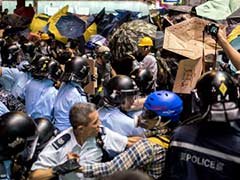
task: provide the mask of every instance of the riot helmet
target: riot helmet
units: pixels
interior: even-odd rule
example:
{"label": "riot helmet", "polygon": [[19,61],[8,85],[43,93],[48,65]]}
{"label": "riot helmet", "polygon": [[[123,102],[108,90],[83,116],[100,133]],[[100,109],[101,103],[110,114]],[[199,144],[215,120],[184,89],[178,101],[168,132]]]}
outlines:
{"label": "riot helmet", "polygon": [[[37,127],[36,126],[35,122],[28,116],[25,113],[21,112],[10,112],[3,114],[0,118],[0,160],[5,160],[9,159],[13,156],[21,152],[26,148],[29,147],[29,155],[34,153],[33,152],[35,151],[36,143],[38,139]],[[32,142],[31,146],[27,146],[29,142]]]}
{"label": "riot helmet", "polygon": [[4,38],[0,38],[0,48],[4,47],[6,44],[6,40]]}
{"label": "riot helmet", "polygon": [[[175,124],[179,121],[180,113],[182,112],[183,108],[183,103],[180,97],[171,91],[162,90],[160,91],[156,91],[150,94],[147,98],[144,103],[144,108],[142,113],[140,116],[140,120],[144,120],[139,125],[143,127],[146,126],[148,127],[149,122],[146,122],[146,120],[151,119],[156,119],[160,121],[158,122],[162,122],[166,124],[164,125],[171,123],[176,123]],[[156,125],[156,124],[157,123],[153,124]]]}
{"label": "riot helmet", "polygon": [[71,57],[71,52],[67,51],[67,49],[61,49],[60,51],[59,49],[56,60],[61,64],[64,65]]}
{"label": "riot helmet", "polygon": [[6,64],[10,66],[16,65],[18,60],[18,55],[21,49],[20,48],[20,47],[15,44],[11,45],[10,45],[7,50],[8,52],[8,56]]}
{"label": "riot helmet", "polygon": [[127,97],[131,96],[135,96],[138,92],[139,90],[135,82],[129,77],[125,75],[119,75],[112,77],[106,85],[104,92],[104,96],[108,103],[115,106],[121,105]]}
{"label": "riot helmet", "polygon": [[153,87],[154,83],[152,72],[147,69],[139,68],[134,69],[130,74],[130,77],[134,80],[138,87],[141,93],[141,94],[146,95],[152,92],[153,91]]}
{"label": "riot helmet", "polygon": [[34,43],[30,41],[28,42],[27,42],[21,45],[22,50],[24,54],[29,54],[31,58],[33,58],[35,54],[36,47]]}
{"label": "riot helmet", "polygon": [[57,61],[44,56],[43,56],[38,59],[33,61],[33,66],[35,66],[33,70],[32,71],[32,76],[37,79],[45,79],[43,78],[49,79],[55,82],[57,82],[60,78],[62,74],[62,70],[60,65]]}
{"label": "riot helmet", "polygon": [[87,59],[79,56],[75,56],[67,61],[65,65],[65,69],[62,80],[66,82],[68,82],[72,81],[80,84],[83,86],[87,84],[88,84],[89,80],[88,77],[90,69],[90,67],[87,61]]}
{"label": "riot helmet", "polygon": [[238,89],[236,80],[235,80],[227,73],[226,72],[213,70],[206,73],[202,75],[202,76],[198,81],[196,85],[196,92],[195,94],[197,102],[199,105],[201,111],[204,112],[212,105],[218,103],[233,102],[237,103],[238,99]]}
{"label": "riot helmet", "polygon": [[38,149],[42,149],[50,139],[54,136],[55,136],[56,132],[54,131],[56,130],[52,122],[47,119],[43,118],[38,118],[33,120],[36,122],[39,139],[38,137],[37,148]]}

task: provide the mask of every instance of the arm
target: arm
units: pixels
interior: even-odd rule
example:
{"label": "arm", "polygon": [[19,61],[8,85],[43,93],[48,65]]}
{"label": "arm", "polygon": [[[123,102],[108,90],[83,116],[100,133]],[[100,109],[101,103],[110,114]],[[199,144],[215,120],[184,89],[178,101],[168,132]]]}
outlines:
{"label": "arm", "polygon": [[222,47],[224,51],[227,55],[233,64],[236,68],[238,70],[240,70],[240,54],[237,50],[233,48],[229,42],[227,40],[222,29],[219,28],[219,31],[217,35],[218,37],[218,42],[221,47]]}
{"label": "arm", "polygon": [[48,180],[54,177],[55,177],[55,176],[52,171],[52,168],[48,168],[50,169],[38,169],[31,172],[29,176],[29,180]]}
{"label": "arm", "polygon": [[72,172],[77,170],[81,167],[80,166],[77,159],[75,158],[74,158],[66,161],[62,164],[56,166],[52,168],[45,169],[40,169],[33,171],[30,175],[30,179],[37,180],[47,180],[60,175],[64,175],[70,172]]}
{"label": "arm", "polygon": [[128,137],[127,148],[131,147],[133,145],[140,140],[144,139],[143,138],[143,137],[138,136],[134,136],[132,137]]}
{"label": "arm", "polygon": [[151,163],[149,167],[151,168],[149,172],[151,176],[157,179],[157,178],[161,177],[164,164],[164,160],[163,156],[165,156],[165,151],[160,146],[151,144],[148,140],[145,139],[140,141],[133,145],[133,146],[117,156],[111,161],[105,163],[85,164],[81,166],[80,171],[81,172],[87,177],[101,177],[108,176],[118,171],[122,171],[127,170],[131,168],[132,169]]}

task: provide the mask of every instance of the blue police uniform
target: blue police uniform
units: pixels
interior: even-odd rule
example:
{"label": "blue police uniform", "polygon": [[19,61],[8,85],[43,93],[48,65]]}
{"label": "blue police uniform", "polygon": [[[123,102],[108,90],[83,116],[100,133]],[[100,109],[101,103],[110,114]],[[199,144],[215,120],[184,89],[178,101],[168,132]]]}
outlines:
{"label": "blue police uniform", "polygon": [[55,127],[56,127],[61,131],[62,131],[70,127],[71,127],[71,125],[69,121],[69,112],[71,108],[75,103],[82,102],[87,102],[87,98],[85,93],[81,86],[79,84],[72,82],[68,82],[70,83],[65,83],[60,87],[55,104],[54,105],[54,121]]}
{"label": "blue police uniform", "polygon": [[8,108],[0,101],[0,115],[4,114],[8,112],[9,112]]}
{"label": "blue police uniform", "polygon": [[117,107],[103,107],[98,110],[99,112],[99,118],[103,126],[104,126],[112,130],[113,131],[125,136],[140,136],[144,137],[144,129],[142,128],[136,128],[135,122],[134,119],[120,111],[121,110]]}
{"label": "blue police uniform", "polygon": [[[48,143],[48,144],[41,152],[38,157],[38,159],[32,166],[31,170],[44,169],[51,167],[57,166],[57,165],[61,164],[67,160],[67,153],[72,152],[76,153],[80,155],[80,164],[90,164],[101,161],[103,154],[102,150],[98,144],[96,137],[91,137],[86,140],[82,146],[78,144],[73,132],[72,128],[68,128]],[[127,137],[124,137],[106,128],[102,127],[101,126],[100,131],[103,142],[103,148],[108,152],[122,152],[126,148],[127,142]],[[83,177],[83,174],[75,172],[71,172],[64,175],[60,175],[59,179],[63,179],[70,180],[75,179],[86,180],[90,178]]]}
{"label": "blue police uniform", "polygon": [[166,171],[165,174],[167,180],[223,180],[235,180],[239,179],[240,161],[240,144],[239,146],[240,138],[239,133],[235,132],[224,122],[220,123],[212,122],[201,122],[192,124],[181,126],[174,131],[168,152],[167,157]]}
{"label": "blue police uniform", "polygon": [[58,91],[53,85],[54,82],[50,80],[46,79],[40,80],[34,79],[27,85],[26,90],[26,99],[25,97],[26,108],[27,114],[33,118],[34,119],[42,117],[51,120],[53,119],[53,108],[57,95]]}
{"label": "blue police uniform", "polygon": [[[65,162],[67,159],[67,154],[71,152],[76,153],[80,155],[80,164],[85,163],[91,163],[100,162],[102,157],[102,153],[101,148],[97,145],[96,140],[94,137],[89,138],[85,141],[83,145],[79,145],[73,133],[73,132],[72,128],[69,128],[61,133],[51,141],[46,146],[41,152],[38,157],[38,159],[33,165],[31,169],[32,170],[42,169],[46,169],[50,167],[54,167]],[[64,175],[60,175],[59,179],[64,180],[69,180],[78,179],[83,180],[85,179],[81,173],[72,172]]]}
{"label": "blue police uniform", "polygon": [[25,97],[25,93],[24,95],[26,85],[31,81],[32,77],[30,73],[20,71],[16,68],[1,67],[2,69],[2,75],[0,78],[0,83],[4,88],[5,89],[11,92],[16,98],[20,97],[22,99],[26,98]]}
{"label": "blue police uniform", "polygon": [[11,180],[11,169],[12,161],[10,160],[6,160],[1,162],[0,163],[0,180]]}

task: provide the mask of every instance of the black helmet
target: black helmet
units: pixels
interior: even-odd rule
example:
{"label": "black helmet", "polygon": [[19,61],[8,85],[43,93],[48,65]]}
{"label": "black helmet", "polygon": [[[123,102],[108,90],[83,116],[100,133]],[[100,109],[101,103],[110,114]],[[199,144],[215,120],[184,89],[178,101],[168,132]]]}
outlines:
{"label": "black helmet", "polygon": [[35,119],[35,121],[37,125],[37,129],[39,138],[38,137],[37,147],[38,149],[42,149],[51,138],[52,137],[55,135],[55,130],[56,130],[54,126],[51,121],[47,120],[49,119],[42,118],[39,118]]}
{"label": "black helmet", "polygon": [[53,80],[55,82],[59,80],[62,74],[62,70],[60,65],[56,60],[50,59],[47,57],[43,56],[37,60],[34,60],[32,63],[33,66],[35,66],[33,70],[32,71],[32,76],[37,79],[41,79],[45,78]]}
{"label": "black helmet", "polygon": [[212,105],[216,103],[235,102],[237,103],[238,97],[238,90],[237,83],[228,73],[221,71],[217,71],[213,70],[206,73],[199,79],[196,85],[197,100],[198,100],[200,107],[201,110],[205,111],[208,107],[210,105]]}
{"label": "black helmet", "polygon": [[18,54],[20,51],[21,50],[20,47],[14,44],[12,45],[10,45],[7,50],[8,54],[7,62],[6,64],[10,66],[12,66],[17,63],[17,58]]}
{"label": "black helmet", "polygon": [[0,48],[4,47],[6,44],[6,40],[4,38],[0,38]]}
{"label": "black helmet", "polygon": [[34,43],[30,41],[31,42],[27,42],[21,45],[21,47],[23,51],[24,54],[28,53],[30,56],[31,57],[33,57],[35,54],[36,47]]}
{"label": "black helmet", "polygon": [[27,142],[29,140],[37,140],[37,128],[35,122],[28,116],[24,113],[20,112],[10,112],[3,114],[0,118],[0,160],[4,160],[8,159],[12,156],[13,156],[22,151],[26,148]]}
{"label": "black helmet", "polygon": [[126,96],[136,95],[139,89],[137,87],[134,81],[129,77],[125,75],[117,75],[110,79],[108,83],[106,85],[104,93],[104,97],[108,100],[109,103],[114,105],[118,105],[122,104]]}
{"label": "black helmet", "polygon": [[14,55],[20,51],[20,47],[14,44],[12,46],[11,44],[8,48],[8,50],[9,54],[10,54]]}
{"label": "black helmet", "polygon": [[71,81],[75,81],[73,82],[79,83],[83,85],[83,84],[87,84],[88,79],[87,77],[89,74],[90,68],[86,58],[80,57],[81,56],[76,56],[67,61],[65,65],[65,69],[62,80],[66,82]]}
{"label": "black helmet", "polygon": [[154,84],[152,72],[147,69],[139,68],[137,68],[135,69],[130,73],[130,77],[134,80],[139,88],[141,93],[144,94],[148,94],[152,92],[153,90],[153,84]]}
{"label": "black helmet", "polygon": [[57,55],[57,58],[56,59],[59,63],[64,65],[71,57],[71,53],[68,51],[64,49],[61,50],[60,49]]}

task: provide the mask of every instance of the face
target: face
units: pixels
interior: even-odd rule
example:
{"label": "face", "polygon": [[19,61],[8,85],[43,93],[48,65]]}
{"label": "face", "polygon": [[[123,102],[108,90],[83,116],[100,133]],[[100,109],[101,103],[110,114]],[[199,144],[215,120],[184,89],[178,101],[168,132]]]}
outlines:
{"label": "face", "polygon": [[146,129],[153,129],[158,123],[160,119],[159,119],[160,117],[150,111],[146,110],[143,110],[142,114],[138,117],[138,123],[137,121],[138,126],[139,126]]}
{"label": "face", "polygon": [[129,110],[133,104],[136,98],[136,95],[131,95],[133,96],[129,96],[125,97],[124,101],[121,105],[121,109],[124,110]]}
{"label": "face", "polygon": [[98,113],[99,112],[95,111],[91,113],[90,112],[89,117],[90,121],[88,125],[86,126],[78,126],[76,130],[74,130],[78,133],[75,133],[76,137],[76,139],[86,139],[90,137],[96,137],[98,135],[99,131],[100,123]]}
{"label": "face", "polygon": [[139,54],[144,55],[145,54],[145,50],[143,49],[146,47],[139,46],[138,49]]}

